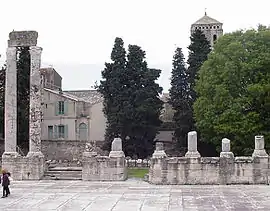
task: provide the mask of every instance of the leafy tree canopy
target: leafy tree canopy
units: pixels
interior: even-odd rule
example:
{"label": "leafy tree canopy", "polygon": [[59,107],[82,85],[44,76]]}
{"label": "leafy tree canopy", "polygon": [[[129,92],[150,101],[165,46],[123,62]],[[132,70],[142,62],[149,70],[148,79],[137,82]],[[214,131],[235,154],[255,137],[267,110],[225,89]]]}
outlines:
{"label": "leafy tree canopy", "polygon": [[254,148],[254,136],[260,134],[264,134],[268,147],[270,135],[269,131],[270,125],[270,30],[264,27],[260,27],[259,30],[238,31],[231,33],[225,35],[218,40],[213,51],[209,56],[208,60],[204,63],[199,73],[199,79],[196,85],[196,90],[199,97],[195,103],[194,108],[197,126],[204,140],[214,143],[216,146],[220,146],[222,138],[226,137],[231,139],[232,151],[238,155],[250,155]]}

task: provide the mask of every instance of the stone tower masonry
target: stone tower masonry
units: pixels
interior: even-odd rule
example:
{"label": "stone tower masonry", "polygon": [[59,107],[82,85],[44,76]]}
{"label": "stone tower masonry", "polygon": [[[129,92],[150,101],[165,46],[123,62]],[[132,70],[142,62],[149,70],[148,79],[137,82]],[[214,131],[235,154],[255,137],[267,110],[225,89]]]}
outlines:
{"label": "stone tower masonry", "polygon": [[191,25],[191,34],[196,30],[198,29],[202,31],[205,35],[207,39],[210,43],[211,47],[213,47],[214,42],[221,36],[223,35],[223,28],[222,30],[223,23],[220,22],[206,15],[208,14],[205,11],[205,15],[201,18]]}

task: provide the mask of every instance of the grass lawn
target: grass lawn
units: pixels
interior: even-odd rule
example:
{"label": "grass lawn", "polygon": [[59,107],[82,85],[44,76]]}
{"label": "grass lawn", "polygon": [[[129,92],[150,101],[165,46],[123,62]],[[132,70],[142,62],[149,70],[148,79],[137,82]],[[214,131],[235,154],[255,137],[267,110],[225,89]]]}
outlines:
{"label": "grass lawn", "polygon": [[149,170],[148,168],[128,168],[128,177],[131,178],[144,178],[145,174],[148,174]]}

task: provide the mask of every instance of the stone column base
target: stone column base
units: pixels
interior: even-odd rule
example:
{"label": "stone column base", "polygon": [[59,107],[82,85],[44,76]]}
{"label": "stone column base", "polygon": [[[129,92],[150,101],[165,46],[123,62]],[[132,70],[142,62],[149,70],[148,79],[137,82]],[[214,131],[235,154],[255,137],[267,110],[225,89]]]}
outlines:
{"label": "stone column base", "polygon": [[197,158],[201,157],[200,153],[198,151],[194,152],[188,151],[185,155],[185,157],[193,158]]}
{"label": "stone column base", "polygon": [[15,180],[22,180],[22,169],[24,165],[24,160],[22,156],[19,153],[15,152],[4,152],[2,156],[2,169],[3,169],[11,173],[12,178]]}
{"label": "stone column base", "polygon": [[25,164],[23,168],[23,180],[41,180],[44,175],[44,166],[45,168],[44,161],[44,155],[41,153],[43,152],[29,152],[25,158]]}
{"label": "stone column base", "polygon": [[117,157],[119,158],[113,157],[111,158],[107,156],[94,156],[96,157],[83,156],[82,176],[82,180],[87,181],[122,181],[127,179],[127,168],[126,164],[125,157]]}
{"label": "stone column base", "polygon": [[109,153],[109,157],[112,158],[116,158],[125,157],[125,155],[123,151],[112,151]]}
{"label": "stone column base", "polygon": [[234,157],[234,156],[233,152],[221,152],[220,155],[220,157],[224,158],[233,159]]}
{"label": "stone column base", "polygon": [[163,158],[167,157],[167,156],[164,150],[155,150],[152,156],[152,158]]}
{"label": "stone column base", "polygon": [[265,149],[255,150],[257,149],[255,149],[252,155],[252,157],[268,157],[268,154],[267,154]]}
{"label": "stone column base", "polygon": [[83,155],[81,156],[86,157],[96,157],[98,155],[97,152],[83,152]]}

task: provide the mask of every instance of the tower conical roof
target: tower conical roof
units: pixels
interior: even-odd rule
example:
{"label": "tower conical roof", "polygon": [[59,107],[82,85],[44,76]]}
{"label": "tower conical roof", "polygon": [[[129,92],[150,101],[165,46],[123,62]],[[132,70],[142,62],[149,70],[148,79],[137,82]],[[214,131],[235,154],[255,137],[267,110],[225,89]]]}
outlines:
{"label": "tower conical roof", "polygon": [[207,16],[206,12],[205,15],[194,23],[194,24],[198,25],[203,24],[222,24],[222,23],[208,16]]}

